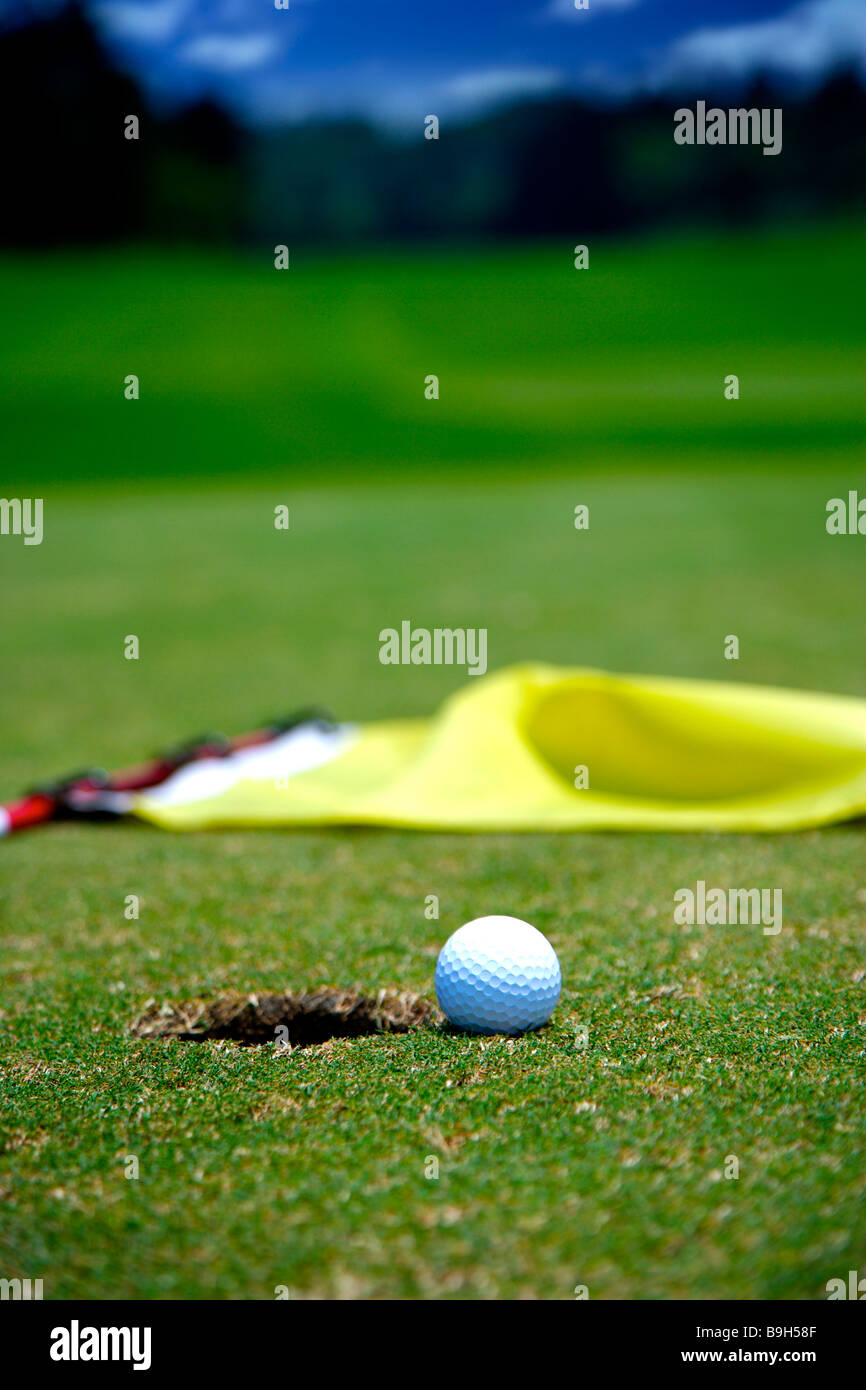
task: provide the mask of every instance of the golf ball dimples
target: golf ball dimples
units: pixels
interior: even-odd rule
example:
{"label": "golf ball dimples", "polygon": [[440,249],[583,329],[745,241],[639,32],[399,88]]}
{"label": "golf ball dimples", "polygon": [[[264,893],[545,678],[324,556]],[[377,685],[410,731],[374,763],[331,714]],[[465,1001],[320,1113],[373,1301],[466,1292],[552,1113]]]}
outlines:
{"label": "golf ball dimples", "polygon": [[561,973],[557,955],[546,937],[529,923],[510,916],[489,916],[476,919],[459,928],[446,942],[439,955],[435,976],[435,989],[440,1006],[451,1023],[472,1032],[514,1034],[541,1026],[548,1020],[558,1001],[561,989]]}

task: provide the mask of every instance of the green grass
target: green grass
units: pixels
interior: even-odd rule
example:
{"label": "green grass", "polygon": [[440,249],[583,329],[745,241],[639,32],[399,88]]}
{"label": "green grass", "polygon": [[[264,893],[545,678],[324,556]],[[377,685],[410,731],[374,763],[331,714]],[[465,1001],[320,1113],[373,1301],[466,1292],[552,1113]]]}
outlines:
{"label": "green grass", "polygon": [[[3,1269],[46,1280],[46,1296],[270,1298],[279,1283],[298,1296],[517,1296],[570,1299],[575,1284],[588,1283],[592,1297],[821,1297],[827,1279],[862,1264],[864,1233],[862,1148],[863,987],[851,979],[862,963],[863,905],[852,892],[852,868],[862,861],[862,829],[768,840],[623,837],[469,839],[391,834],[215,835],[174,842],[146,831],[61,829],[37,852],[23,840],[3,848],[15,886],[4,964],[6,1043]],[[278,1058],[269,1049],[128,1040],[124,1031],[132,1010],[151,996],[335,982],[369,989],[394,983],[430,994],[436,952],[445,933],[480,910],[521,910],[552,937],[567,981],[554,1024],[540,1035],[487,1041],[428,1032],[339,1043]],[[671,923],[672,890],[700,876],[710,882],[781,885],[785,895],[786,929],[774,940],[753,929],[677,931]],[[144,897],[140,922],[123,920],[123,895],[134,890]],[[441,921],[424,920],[424,896],[440,894]],[[719,1177],[731,1153],[741,1160],[738,1181]],[[138,1157],[140,1180],[124,1179],[124,1159]],[[438,1182],[423,1175],[430,1154],[441,1161]],[[590,1029],[587,1049],[576,1045],[580,1026]]]}
{"label": "green grass", "polygon": [[[46,1296],[271,1298],[278,1284],[296,1296],[569,1297],[583,1283],[594,1298],[823,1298],[826,1280],[866,1266],[866,1183],[862,1165],[866,901],[862,824],[793,836],[448,836],[362,831],[169,835],[141,826],[58,826],[0,843],[3,938],[0,1031],[0,1277],[43,1277]],[[830,295],[854,269],[849,233],[813,233],[828,254],[814,263],[796,238],[719,249],[617,248],[607,282],[582,281],[593,321],[563,305],[551,252],[498,254],[498,314],[514,318],[510,337],[476,314],[495,277],[478,282],[482,258],[317,267],[311,289],[297,266],[281,292],[306,296],[302,332],[284,330],[293,356],[262,377],[244,357],[252,315],[279,342],[261,271],[224,269],[237,294],[258,277],[261,289],[211,321],[213,266],[151,260],[135,276],[120,264],[0,274],[14,327],[0,349],[19,366],[3,407],[28,479],[45,481],[45,543],[0,539],[4,620],[0,634],[0,796],[78,763],[121,764],[201,728],[236,730],[312,701],[353,719],[428,712],[462,680],[454,669],[381,667],[377,632],[400,621],[488,627],[491,668],[527,659],[820,688],[864,696],[862,538],[826,536],[825,501],[863,483],[851,382],[864,356],[853,294]],[[437,948],[464,919],[495,910],[527,916],[552,938],[563,964],[564,997],[549,1029],[519,1040],[465,1038],[432,1029],[293,1052],[131,1039],[127,1025],[145,1002],[236,989],[397,986],[430,995]],[[696,881],[783,889],[785,929],[774,939],[753,928],[675,928],[673,893]],[[158,390],[137,404],[137,436],[99,395],[100,372],[134,346],[139,323]],[[426,342],[455,382],[439,438],[399,389],[427,367]],[[370,331],[339,339],[355,366],[344,380],[325,370],[342,304]],[[754,386],[723,416],[717,380],[742,360]],[[116,484],[127,468],[168,475],[183,456],[183,486]],[[208,366],[207,388],[171,374],[171,360]],[[342,439],[356,454],[365,481],[340,479]],[[290,404],[302,361],[312,390],[299,417]],[[170,441],[171,422],[203,439],[199,454]],[[310,485],[308,465],[321,442],[324,488]],[[275,503],[292,507],[291,531],[273,531]],[[575,503],[591,505],[590,531],[572,529]],[[586,374],[568,402],[561,390],[579,360]],[[141,637],[141,660],[123,661],[125,634]],[[723,661],[726,634],[740,636],[740,662]],[[141,895],[140,920],[124,918],[126,895]],[[439,921],[424,917],[427,895],[440,897]],[[730,1154],[740,1158],[739,1180],[722,1176]],[[428,1155],[440,1160],[438,1181],[424,1177]],[[123,1176],[128,1155],[140,1162],[138,1181]],[[640,386],[667,380],[669,400]],[[117,309],[123,276],[131,311]]]}
{"label": "green grass", "polygon": [[[786,467],[850,451],[863,443],[862,384],[864,374],[862,228],[858,225],[781,234],[593,246],[589,270],[575,271],[570,247],[358,256],[357,260],[294,260],[286,273],[260,261],[233,261],[202,254],[162,258],[145,249],[72,258],[6,260],[0,267],[5,329],[0,343],[5,477],[40,493],[56,480],[197,477],[264,474],[316,483],[337,473],[443,475],[471,467],[519,472],[529,465],[569,470],[576,466],[764,466],[773,458]],[[130,372],[141,377],[141,400],[125,401],[122,384]],[[741,399],[725,401],[722,382],[730,372],[740,375]],[[424,380],[430,373],[440,377],[440,400],[424,400]]]}

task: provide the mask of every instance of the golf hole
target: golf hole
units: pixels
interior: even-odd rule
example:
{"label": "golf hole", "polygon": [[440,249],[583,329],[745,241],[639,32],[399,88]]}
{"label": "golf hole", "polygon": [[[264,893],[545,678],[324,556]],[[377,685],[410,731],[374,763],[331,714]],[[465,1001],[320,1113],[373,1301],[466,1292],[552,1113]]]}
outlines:
{"label": "golf hole", "polygon": [[227,994],[210,1001],[156,1004],[151,1001],[131,1026],[133,1035],[148,1039],[172,1038],[183,1041],[231,1040],[244,1045],[283,1044],[298,1048],[321,1044],[333,1039],[344,1039],[385,1032],[402,1034],[437,1019],[437,1012],[427,1000],[415,995],[384,990],[368,997],[349,990],[324,989],[307,993],[275,993]]}

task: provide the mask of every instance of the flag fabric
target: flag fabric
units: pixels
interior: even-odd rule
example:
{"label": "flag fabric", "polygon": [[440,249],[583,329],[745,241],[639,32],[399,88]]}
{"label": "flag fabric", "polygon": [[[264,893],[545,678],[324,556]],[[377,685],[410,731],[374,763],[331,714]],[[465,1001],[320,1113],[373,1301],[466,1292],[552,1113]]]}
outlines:
{"label": "flag fabric", "polygon": [[866,815],[866,699],[735,684],[615,674],[532,664],[470,680],[432,716],[350,725],[314,719],[283,731],[267,742],[182,766],[154,787],[126,795],[124,810],[176,831],[225,826],[374,825],[446,831],[708,830],[786,832]]}

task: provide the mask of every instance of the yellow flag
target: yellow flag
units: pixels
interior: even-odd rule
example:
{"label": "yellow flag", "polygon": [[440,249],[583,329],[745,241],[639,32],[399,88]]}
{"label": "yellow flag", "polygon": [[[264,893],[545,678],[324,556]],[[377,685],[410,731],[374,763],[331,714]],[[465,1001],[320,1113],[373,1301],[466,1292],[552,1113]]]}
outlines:
{"label": "yellow flag", "polygon": [[866,815],[866,699],[727,683],[626,675],[532,664],[514,667],[468,682],[431,717],[339,726],[329,731],[302,726],[268,748],[220,762],[211,769],[196,765],[134,800],[135,813],[166,827],[370,824],[452,831],[682,830],[785,831]]}

